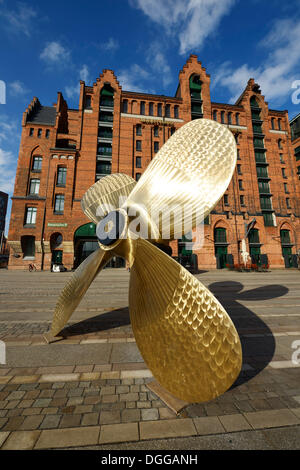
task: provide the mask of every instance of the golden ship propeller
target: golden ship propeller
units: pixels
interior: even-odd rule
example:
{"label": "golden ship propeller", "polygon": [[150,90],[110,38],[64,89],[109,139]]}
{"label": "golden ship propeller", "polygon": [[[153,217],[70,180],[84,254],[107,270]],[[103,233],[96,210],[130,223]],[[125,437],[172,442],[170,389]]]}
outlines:
{"label": "golden ship propeller", "polygon": [[[182,266],[157,246],[181,237],[197,227],[216,205],[228,187],[236,165],[237,151],[234,137],[226,127],[212,120],[198,119],[187,123],[174,133],[158,152],[137,183],[129,176],[122,174],[108,175],[93,185],[82,198],[82,210],[96,224],[99,248],[83,261],[73,274],[61,293],[56,306],[49,338],[57,335],[66,324],[94,279],[113,256],[119,256],[126,259],[130,267],[129,306],[131,324],[138,348],[145,362],[158,382],[173,395],[189,403],[211,400],[223,393],[234,383],[241,369],[242,355],[240,340],[233,323],[224,308],[207,288]],[[172,216],[167,224],[157,214],[162,207],[172,207]],[[147,228],[146,235],[139,235],[132,228],[136,220]],[[164,235],[164,231],[168,231],[168,240]],[[119,208],[120,197],[124,202]]]}

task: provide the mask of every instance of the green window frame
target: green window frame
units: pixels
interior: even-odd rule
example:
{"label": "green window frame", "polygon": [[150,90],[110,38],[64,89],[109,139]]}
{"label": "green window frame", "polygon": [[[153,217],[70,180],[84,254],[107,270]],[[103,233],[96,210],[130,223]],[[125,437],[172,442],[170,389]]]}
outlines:
{"label": "green window frame", "polygon": [[25,220],[25,224],[28,225],[34,225],[36,224],[37,208],[35,207],[27,207],[26,209]]}

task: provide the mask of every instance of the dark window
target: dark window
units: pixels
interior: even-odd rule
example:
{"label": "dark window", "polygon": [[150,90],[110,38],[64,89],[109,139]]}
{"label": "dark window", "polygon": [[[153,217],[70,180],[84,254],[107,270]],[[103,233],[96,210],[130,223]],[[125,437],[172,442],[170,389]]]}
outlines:
{"label": "dark window", "polygon": [[65,186],[66,182],[66,180],[67,168],[63,167],[58,167],[57,174],[57,185],[64,186]]}
{"label": "dark window", "polygon": [[243,181],[242,180],[238,180],[239,188],[241,190],[245,189],[243,187]]}
{"label": "dark window", "polygon": [[154,153],[157,153],[159,150],[159,142],[155,141],[154,144]]}
{"label": "dark window", "polygon": [[239,144],[239,134],[234,134],[234,139],[235,137],[236,144]]}
{"label": "dark window", "polygon": [[138,156],[136,158],[136,168],[141,168],[141,158],[142,157]]}
{"label": "dark window", "polygon": [[155,126],[154,129],[154,136],[157,137],[159,136],[159,130],[158,126]]}
{"label": "dark window", "polygon": [[96,166],[96,174],[106,175],[111,174],[111,162],[97,161]]}
{"label": "dark window", "polygon": [[224,196],[224,203],[225,205],[229,205],[228,199],[228,195],[226,193]]}
{"label": "dark window", "polygon": [[57,213],[63,213],[64,211],[64,195],[63,195],[60,194],[55,196],[55,201],[54,212]]}
{"label": "dark window", "polygon": [[236,113],[236,125],[240,125],[239,116],[240,116],[239,113]]}
{"label": "dark window", "polygon": [[42,167],[42,157],[36,156],[37,157],[33,157],[33,161],[32,168],[33,171],[41,171]]}
{"label": "dark window", "polygon": [[258,184],[260,194],[261,193],[265,193],[269,194],[270,192],[270,187],[268,182],[263,181],[259,181]]}
{"label": "dark window", "polygon": [[23,259],[34,259],[35,255],[35,237],[33,236],[22,236],[21,239],[21,244],[23,255]]}
{"label": "dark window", "polygon": [[136,173],[136,181],[138,181],[140,179],[141,175],[141,173]]}
{"label": "dark window", "polygon": [[141,140],[137,140],[136,143],[136,149],[137,151],[141,151],[142,149],[142,142]]}
{"label": "dark window", "polygon": [[260,199],[261,209],[264,210],[272,209],[272,204],[271,197],[269,196],[260,196]]}
{"label": "dark window", "polygon": [[170,104],[166,104],[165,109],[165,115],[166,117],[170,117]]}
{"label": "dark window", "polygon": [[241,168],[241,164],[237,164],[237,171],[240,176],[242,173]]}
{"label": "dark window", "polygon": [[217,112],[215,109],[213,112],[213,120],[217,121]]}
{"label": "dark window", "polygon": [[241,206],[245,206],[245,200],[244,195],[240,195],[240,202]]}
{"label": "dark window", "polygon": [[171,135],[173,135],[176,130],[174,127],[171,127]]}
{"label": "dark window", "polygon": [[232,124],[232,114],[230,111],[228,114],[228,124]]}
{"label": "dark window", "polygon": [[271,213],[265,213],[263,214],[264,220],[264,224],[267,226],[274,226],[273,214]]}
{"label": "dark window", "polygon": [[275,128],[275,118],[271,118],[271,125],[273,131]]}
{"label": "dark window", "polygon": [[37,209],[36,207],[27,207],[26,209],[25,220],[25,224],[28,225],[35,225],[36,221]]}
{"label": "dark window", "polygon": [[136,135],[141,136],[142,134],[142,126],[141,124],[137,124],[136,127]]}
{"label": "dark window", "polygon": [[50,135],[50,130],[48,129],[46,129],[45,136],[48,140]]}
{"label": "dark window", "polygon": [[291,244],[290,233],[290,231],[286,229],[282,229],[281,231],[280,229],[280,233],[281,243],[284,244]]}
{"label": "dark window", "polygon": [[157,108],[157,116],[162,116],[162,104],[160,103],[158,103]]}
{"label": "dark window", "polygon": [[149,115],[152,116],[153,116],[154,112],[153,111],[153,102],[150,102],[149,105]]}
{"label": "dark window", "polygon": [[39,192],[40,183],[40,179],[37,179],[35,178],[30,180],[30,194],[33,195],[37,195]]}
{"label": "dark window", "polygon": [[221,111],[221,123],[224,124],[225,122],[225,112],[223,111]]}
{"label": "dark window", "polygon": [[285,168],[281,168],[283,178],[287,178],[285,171]]}
{"label": "dark window", "polygon": [[240,149],[237,149],[237,159],[240,160]]}
{"label": "dark window", "polygon": [[113,155],[112,154],[112,148],[111,144],[107,144],[103,143],[98,146],[98,153],[99,155],[103,154],[109,156]]}
{"label": "dark window", "polygon": [[249,232],[248,237],[249,243],[259,243],[259,230],[257,229],[251,229]]}
{"label": "dark window", "polygon": [[257,166],[257,176],[260,177],[268,178],[268,171],[267,167],[261,166]]}
{"label": "dark window", "polygon": [[34,134],[34,128],[30,128],[29,135],[29,136],[33,136]]}
{"label": "dark window", "polygon": [[284,183],[284,189],[285,193],[289,193],[288,188],[288,187],[287,183]]}
{"label": "dark window", "polygon": [[288,198],[286,198],[286,205],[289,210],[291,208],[290,203],[290,199]]}
{"label": "dark window", "polygon": [[283,154],[278,155],[280,156],[280,163],[284,163],[283,156]]}
{"label": "dark window", "polygon": [[259,137],[254,137],[253,141],[255,149],[256,148],[262,148],[263,150],[264,146],[264,139]]}
{"label": "dark window", "polygon": [[281,130],[281,119],[278,119],[278,129]]}
{"label": "dark window", "polygon": [[214,231],[214,239],[216,243],[226,243],[227,241],[226,233],[226,229],[224,228],[215,228]]}
{"label": "dark window", "polygon": [[279,139],[278,142],[278,148],[280,149],[284,148],[282,146],[282,139]]}
{"label": "dark window", "polygon": [[91,107],[91,97],[90,95],[86,95],[85,100],[85,108],[90,109]]}
{"label": "dark window", "polygon": [[128,100],[123,100],[122,105],[122,112],[124,113],[128,113]]}
{"label": "dark window", "polygon": [[176,104],[174,107],[174,118],[179,118],[179,108]]}
{"label": "dark window", "polygon": [[38,131],[38,137],[39,139],[42,135],[42,129],[39,128]]}
{"label": "dark window", "polygon": [[145,103],[143,100],[140,104],[140,114],[143,115],[145,114]]}

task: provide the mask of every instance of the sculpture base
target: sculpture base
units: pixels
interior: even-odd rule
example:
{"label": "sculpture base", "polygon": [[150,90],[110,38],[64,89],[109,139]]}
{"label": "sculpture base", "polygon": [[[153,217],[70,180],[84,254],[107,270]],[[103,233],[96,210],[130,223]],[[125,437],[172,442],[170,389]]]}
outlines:
{"label": "sculpture base", "polygon": [[148,388],[160,398],[168,407],[169,408],[177,414],[179,414],[189,403],[186,402],[177,398],[166,390],[155,380],[146,384]]}

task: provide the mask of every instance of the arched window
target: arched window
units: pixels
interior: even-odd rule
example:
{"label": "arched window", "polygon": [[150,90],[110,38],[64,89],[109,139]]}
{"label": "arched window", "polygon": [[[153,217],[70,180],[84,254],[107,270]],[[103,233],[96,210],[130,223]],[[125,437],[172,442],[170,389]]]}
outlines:
{"label": "arched window", "polygon": [[103,106],[113,108],[114,106],[114,91],[112,87],[110,85],[106,84],[105,84],[100,93],[100,106]]}
{"label": "arched window", "polygon": [[125,99],[122,102],[122,112],[124,113],[128,113],[128,101],[129,100]]}
{"label": "arched window", "polygon": [[215,243],[227,243],[226,229],[225,228],[221,228],[219,227],[214,229],[214,239]]}
{"label": "arched window", "polygon": [[216,122],[217,120],[217,110],[214,110],[213,113],[213,118]]}
{"label": "arched window", "polygon": [[256,96],[253,95],[250,100],[250,106],[253,107],[258,108],[259,106],[259,104],[257,100]]}
{"label": "arched window", "polygon": [[190,78],[190,91],[191,99],[201,99],[201,95],[202,83],[199,75],[192,75]]}

